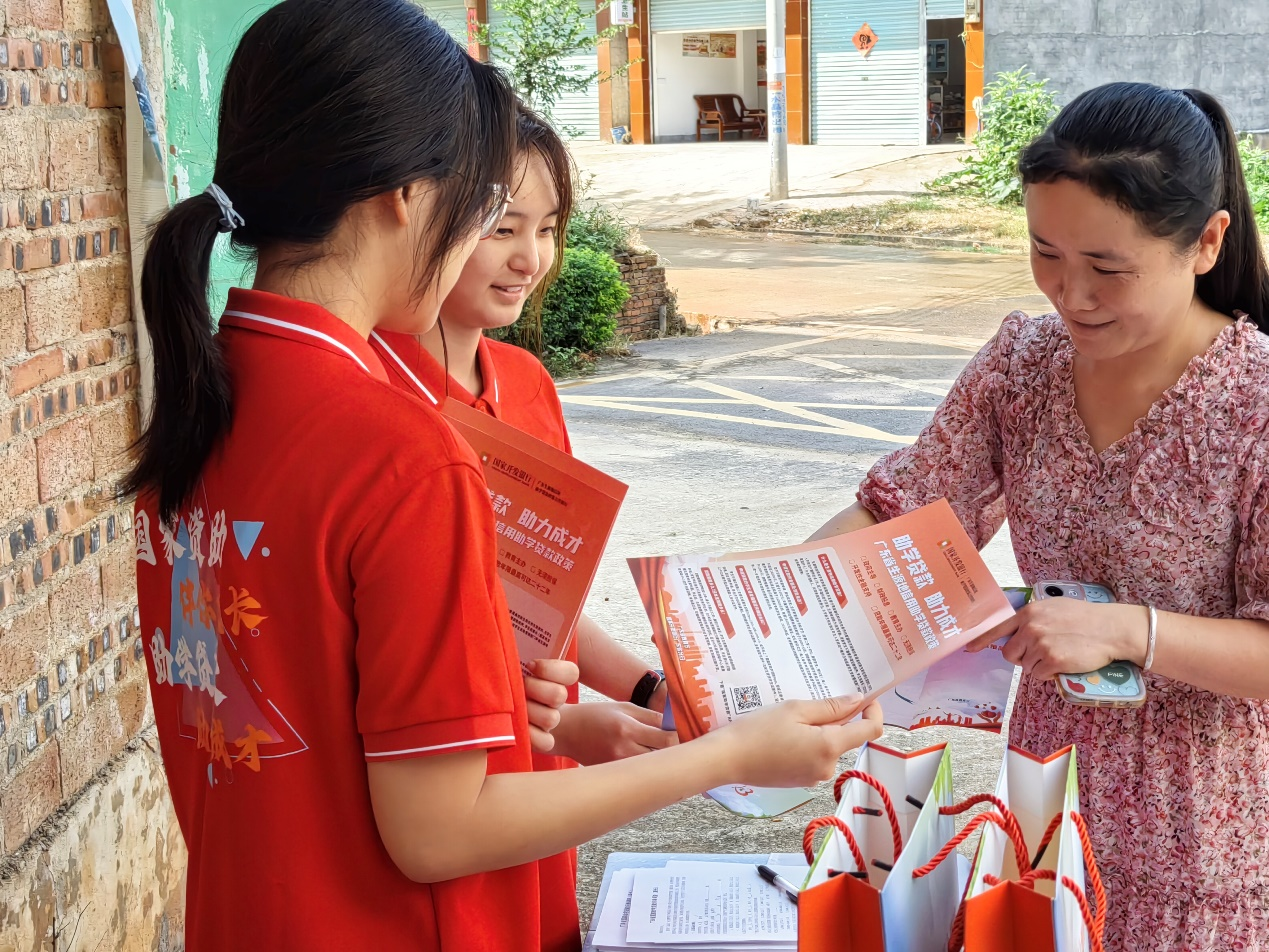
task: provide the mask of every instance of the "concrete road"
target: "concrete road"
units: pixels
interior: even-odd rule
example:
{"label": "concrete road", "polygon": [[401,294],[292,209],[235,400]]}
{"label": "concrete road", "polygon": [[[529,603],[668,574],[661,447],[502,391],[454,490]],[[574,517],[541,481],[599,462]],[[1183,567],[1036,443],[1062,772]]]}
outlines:
{"label": "concrete road", "polygon": [[[639,227],[648,230],[686,227],[700,217],[745,205],[750,197],[766,201],[770,181],[768,144],[764,141],[705,142],[642,146],[617,146],[595,142],[574,142],[569,146],[584,180],[591,180],[590,194],[616,207]],[[789,207],[818,208],[877,203],[920,192],[924,183],[956,167],[958,158],[969,150],[963,145],[915,146],[795,146],[789,146]]]}
{"label": "concrete road", "polygon": [[836,240],[779,239],[734,233],[702,232],[660,232],[647,238],[666,263],[669,282],[679,293],[679,311],[751,322],[800,323],[846,321],[938,328],[942,333],[986,340],[1007,313],[1019,308],[1040,314],[1051,309],[1034,284],[1027,257],[1007,254],[930,251],[891,247],[846,244]]}
{"label": "concrete road", "polygon": [[[686,306],[711,307],[733,318],[757,315],[764,321],[728,333],[643,343],[630,360],[615,362],[598,376],[564,384],[561,393],[576,454],[630,484],[630,491],[587,608],[592,615],[652,664],[657,657],[624,560],[629,556],[770,547],[800,541],[853,499],[855,487],[874,460],[917,435],[957,374],[1009,309],[1037,305],[1024,260],[850,247],[658,235]],[[832,810],[826,786],[814,802],[778,820],[744,820],[697,796],[582,847],[579,893],[583,922],[588,921],[606,856],[612,851],[797,852],[806,820]],[[1002,747],[998,737],[967,731],[929,730],[916,733],[890,731],[886,743],[909,749],[951,740],[958,793],[992,789]],[[987,550],[988,561],[1002,585],[1019,581],[1004,532]]]}

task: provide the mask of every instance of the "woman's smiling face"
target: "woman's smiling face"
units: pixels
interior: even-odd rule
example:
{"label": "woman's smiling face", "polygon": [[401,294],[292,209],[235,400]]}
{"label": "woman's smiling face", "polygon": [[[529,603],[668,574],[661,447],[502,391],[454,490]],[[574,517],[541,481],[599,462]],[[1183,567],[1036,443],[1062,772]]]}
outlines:
{"label": "woman's smiling face", "polygon": [[1151,235],[1131,212],[1099,196],[1087,186],[1066,178],[1027,187],[1026,210],[1031,240],[1031,263],[1035,281],[1061,316],[1079,353],[1094,360],[1112,359],[1157,344],[1169,336],[1194,302],[1196,276],[1208,272],[1216,261],[1228,216],[1222,211],[1213,216],[1196,248],[1180,252],[1173,241]]}
{"label": "woman's smiling face", "polygon": [[519,318],[525,302],[550,270],[555,260],[559,200],[544,160],[535,152],[530,159],[518,163],[512,200],[498,229],[488,238],[481,240],[466,262],[461,275],[440,309],[445,324],[491,329],[509,326]]}

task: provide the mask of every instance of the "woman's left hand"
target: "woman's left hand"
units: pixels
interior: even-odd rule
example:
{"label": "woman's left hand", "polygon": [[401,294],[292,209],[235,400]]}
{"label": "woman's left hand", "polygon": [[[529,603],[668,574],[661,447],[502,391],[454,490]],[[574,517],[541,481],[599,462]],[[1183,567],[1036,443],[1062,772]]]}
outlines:
{"label": "woman's left hand", "polygon": [[579,671],[576,664],[567,660],[537,659],[529,664],[529,671],[524,680],[524,686],[531,747],[537,753],[550,753],[555,745],[552,733],[560,721],[560,712],[567,700],[568,688],[577,683]]}
{"label": "woman's left hand", "polygon": [[1002,649],[1003,656],[1036,680],[1047,680],[1063,673],[1077,674],[1094,671],[1114,661],[1127,660],[1142,664],[1147,638],[1148,619],[1145,607],[1122,604],[1097,604],[1064,597],[1030,602],[1010,618],[971,642],[965,650],[976,652],[1004,637],[1010,638]]}
{"label": "woman's left hand", "polygon": [[591,701],[567,705],[562,709],[560,722],[553,733],[556,742],[553,753],[570,758],[585,766],[609,762],[678,744],[678,737],[674,732],[661,730],[661,715],[629,703],[606,701]]}

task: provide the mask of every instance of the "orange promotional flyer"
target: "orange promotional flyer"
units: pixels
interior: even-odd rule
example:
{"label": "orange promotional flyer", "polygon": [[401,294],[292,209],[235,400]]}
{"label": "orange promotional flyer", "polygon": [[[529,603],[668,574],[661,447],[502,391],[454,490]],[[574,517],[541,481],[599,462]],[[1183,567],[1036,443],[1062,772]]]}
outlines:
{"label": "orange promotional flyer", "polygon": [[887,522],[835,538],[765,551],[716,555],[654,557],[629,560],[670,685],[674,722],[685,741],[727,724],[760,707],[793,699],[815,699],[858,692],[875,699],[934,665],[1014,612],[946,501],[940,501]]}
{"label": "orange promotional flyer", "polygon": [[506,423],[451,399],[444,403],[441,412],[480,457],[495,518],[499,568],[522,662],[564,656],[627,490],[627,485]]}

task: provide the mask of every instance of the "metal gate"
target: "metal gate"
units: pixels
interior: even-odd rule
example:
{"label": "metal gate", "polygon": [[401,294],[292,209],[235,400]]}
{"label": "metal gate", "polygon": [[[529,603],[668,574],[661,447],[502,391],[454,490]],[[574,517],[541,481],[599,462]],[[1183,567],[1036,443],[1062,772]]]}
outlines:
{"label": "metal gate", "polygon": [[650,30],[654,32],[689,32],[720,30],[764,29],[766,25],[766,0],[650,0],[649,12]]}
{"label": "metal gate", "polygon": [[[819,144],[920,145],[926,141],[925,58],[922,0],[811,0],[810,62],[812,142]],[[876,43],[866,58],[851,40],[866,22],[876,36]]]}
{"label": "metal gate", "polygon": [[925,19],[963,19],[965,15],[965,0],[926,0]]}

